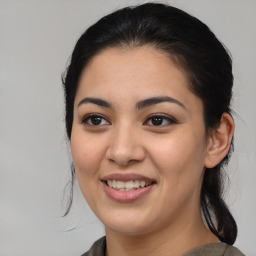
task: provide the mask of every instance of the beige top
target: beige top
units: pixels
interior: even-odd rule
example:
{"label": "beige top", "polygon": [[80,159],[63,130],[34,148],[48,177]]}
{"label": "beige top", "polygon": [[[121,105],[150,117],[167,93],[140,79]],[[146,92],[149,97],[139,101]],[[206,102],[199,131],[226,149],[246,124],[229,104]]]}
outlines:
{"label": "beige top", "polygon": [[[244,254],[239,251],[236,247],[220,242],[218,243],[214,243],[202,246],[194,249],[186,253],[184,256],[245,256]],[[105,256],[106,243],[106,239],[107,238],[103,237],[102,238],[96,241],[92,246],[90,250],[82,255],[83,256]]]}

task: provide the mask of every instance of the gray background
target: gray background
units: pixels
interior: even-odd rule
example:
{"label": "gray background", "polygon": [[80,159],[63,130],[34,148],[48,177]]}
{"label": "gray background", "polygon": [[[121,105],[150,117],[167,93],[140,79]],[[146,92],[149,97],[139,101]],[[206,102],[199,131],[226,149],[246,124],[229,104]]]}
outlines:
{"label": "gray background", "polygon": [[[69,179],[70,152],[64,131],[64,110],[61,74],[65,69],[70,55],[76,41],[84,30],[103,15],[121,7],[146,1],[92,0],[87,1],[47,0],[0,0],[0,200],[0,256],[33,255],[52,256],[79,255],[88,249],[93,241],[104,233],[103,227],[89,209],[81,195],[79,189],[75,189],[74,203],[70,216],[62,217],[65,207],[64,188]],[[255,77],[256,67],[256,1],[250,0],[174,0],[165,2],[181,8],[204,21],[230,50],[233,57],[235,82],[233,107],[236,113],[235,153],[227,171],[230,177],[230,185],[227,195],[227,200],[238,223],[239,233],[236,245],[248,256],[256,256],[256,186],[256,81]]]}

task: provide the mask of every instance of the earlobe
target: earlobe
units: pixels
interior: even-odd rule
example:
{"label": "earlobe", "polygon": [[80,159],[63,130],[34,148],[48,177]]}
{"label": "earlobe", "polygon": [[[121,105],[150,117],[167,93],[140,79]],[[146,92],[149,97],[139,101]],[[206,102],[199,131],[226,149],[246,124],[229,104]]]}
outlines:
{"label": "earlobe", "polygon": [[221,120],[219,126],[210,133],[208,140],[207,150],[205,160],[205,167],[208,168],[212,168],[219,164],[225,157],[228,153],[232,140],[234,132],[234,122],[232,117],[228,113],[224,113],[221,118]]}

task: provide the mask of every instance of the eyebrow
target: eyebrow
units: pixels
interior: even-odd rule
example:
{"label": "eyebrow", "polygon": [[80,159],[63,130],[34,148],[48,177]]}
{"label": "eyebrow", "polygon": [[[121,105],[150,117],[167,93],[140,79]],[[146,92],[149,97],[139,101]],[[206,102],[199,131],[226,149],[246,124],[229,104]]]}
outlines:
{"label": "eyebrow", "polygon": [[82,105],[83,104],[90,103],[95,104],[102,107],[111,108],[111,104],[108,102],[102,99],[98,98],[93,98],[87,97],[89,98],[85,98],[81,100],[78,104],[78,107]]}
{"label": "eyebrow", "polygon": [[161,103],[168,102],[177,104],[183,108],[186,109],[186,108],[183,103],[182,103],[176,99],[170,97],[164,96],[162,97],[154,97],[150,98],[140,101],[136,104],[136,108],[139,109],[145,108],[151,106]]}
{"label": "eyebrow", "polygon": [[[183,103],[174,98],[166,96],[161,96],[163,97],[153,97],[140,101],[136,103],[136,108],[138,109],[142,109],[151,106],[161,103],[167,102],[174,103],[180,106],[185,109],[187,109],[186,108]],[[99,98],[94,98],[88,97],[83,99],[78,103],[78,107],[84,104],[90,103],[95,104],[102,107],[111,108],[112,106],[110,103],[104,100]]]}

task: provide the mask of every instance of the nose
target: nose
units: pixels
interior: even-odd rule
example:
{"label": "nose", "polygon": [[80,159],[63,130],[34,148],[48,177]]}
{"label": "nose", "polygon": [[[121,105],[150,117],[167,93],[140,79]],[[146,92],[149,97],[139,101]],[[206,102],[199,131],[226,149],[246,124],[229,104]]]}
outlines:
{"label": "nose", "polygon": [[143,161],[145,158],[145,151],[143,147],[142,138],[135,129],[120,128],[114,132],[113,132],[111,140],[109,146],[107,150],[107,158],[108,160],[116,163],[117,165],[122,166],[126,166],[130,164],[131,163]]}

